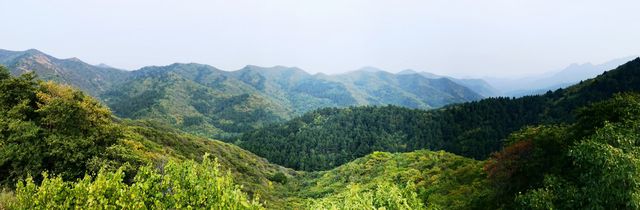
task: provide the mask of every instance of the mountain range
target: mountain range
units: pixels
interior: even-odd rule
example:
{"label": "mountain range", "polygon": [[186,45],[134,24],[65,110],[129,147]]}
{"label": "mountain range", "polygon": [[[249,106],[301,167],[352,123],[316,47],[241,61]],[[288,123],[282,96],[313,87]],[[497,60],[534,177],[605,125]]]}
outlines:
{"label": "mountain range", "polygon": [[23,51],[0,50],[0,64],[8,67],[13,75],[19,75],[33,70],[40,78],[72,85],[98,98],[112,109],[116,116],[135,119],[151,119],[171,125],[191,133],[225,139],[231,139],[241,133],[273,123],[282,122],[316,109],[326,107],[335,107],[393,105],[410,108],[429,109],[441,107],[448,104],[472,101],[504,95],[513,96],[537,94],[563,87],[598,74],[612,68],[631,58],[617,59],[600,65],[584,64],[575,64],[551,75],[516,80],[482,79],[462,79],[411,70],[405,70],[395,74],[372,67],[367,67],[338,75],[310,74],[299,68],[282,66],[264,67],[249,65],[236,71],[226,71],[207,65],[192,63],[177,63],[166,66],[150,66],[131,71],[117,69],[104,64],[92,65],[75,58],[59,59],[34,49]]}
{"label": "mountain range", "polygon": [[283,121],[318,108],[389,104],[412,108],[429,109],[451,104],[482,99],[484,96],[448,78],[430,78],[408,74],[393,74],[380,70],[370,71],[363,69],[339,75],[310,74],[298,68],[280,66],[270,67],[248,66],[235,71],[224,71],[208,65],[189,63],[178,63],[166,66],[150,66],[132,71],[116,69],[104,64],[93,66],[76,58],[66,59],[59,59],[34,49],[25,51],[14,51],[0,50],[0,64],[7,66],[15,76],[33,70],[42,80],[50,80],[75,86],[100,99],[110,107],[117,116],[135,119],[152,119],[173,125],[191,133],[220,137],[230,136],[271,123]]}

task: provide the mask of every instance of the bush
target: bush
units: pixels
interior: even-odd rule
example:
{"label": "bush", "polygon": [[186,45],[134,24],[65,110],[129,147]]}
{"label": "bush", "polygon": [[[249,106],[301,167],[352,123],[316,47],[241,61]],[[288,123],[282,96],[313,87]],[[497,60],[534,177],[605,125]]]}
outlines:
{"label": "bush", "polygon": [[188,161],[180,162],[170,161],[165,164],[155,167],[148,165],[140,168],[131,185],[127,185],[123,180],[124,176],[122,168],[114,172],[102,170],[94,177],[87,175],[76,182],[64,182],[61,177],[50,177],[47,173],[43,173],[44,178],[39,187],[30,177],[18,183],[16,191],[16,202],[10,207],[17,209],[149,209],[263,209],[257,198],[251,200],[241,190],[241,186],[235,185],[229,173],[225,173],[220,170],[217,160],[213,161],[205,156],[203,162]]}
{"label": "bush", "polygon": [[272,181],[284,184],[288,183],[287,182],[287,178],[285,174],[281,172],[278,172],[276,173],[270,177],[268,178]]}

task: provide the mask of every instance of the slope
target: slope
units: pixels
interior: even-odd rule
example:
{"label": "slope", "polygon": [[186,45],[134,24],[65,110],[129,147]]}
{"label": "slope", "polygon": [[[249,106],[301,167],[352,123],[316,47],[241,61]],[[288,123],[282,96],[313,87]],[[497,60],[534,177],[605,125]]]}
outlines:
{"label": "slope", "polygon": [[225,73],[210,66],[195,64],[175,64],[164,67],[149,67],[133,72],[131,78],[112,90],[108,91],[101,95],[106,104],[111,107],[116,115],[134,119],[151,119],[170,124],[188,132],[204,136],[215,136],[221,138],[235,135],[239,132],[256,128],[268,123],[280,121],[288,118],[289,111],[280,104],[275,102],[244,83],[224,75]]}
{"label": "slope", "polygon": [[483,206],[489,210],[489,203],[482,203],[491,195],[482,168],[483,162],[477,161],[440,151],[436,152],[423,150],[406,153],[375,152],[328,171],[303,173],[294,179],[289,181],[286,186],[291,191],[287,194],[289,206],[299,209],[363,209],[371,207],[393,209],[467,209]]}

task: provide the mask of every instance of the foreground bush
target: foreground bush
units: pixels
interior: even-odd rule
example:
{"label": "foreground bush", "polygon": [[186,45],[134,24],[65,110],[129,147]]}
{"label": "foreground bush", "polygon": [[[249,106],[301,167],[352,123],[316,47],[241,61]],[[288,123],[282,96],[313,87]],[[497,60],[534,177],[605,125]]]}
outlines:
{"label": "foreground bush", "polygon": [[51,177],[46,173],[42,174],[44,178],[39,187],[31,177],[17,184],[15,203],[10,206],[14,209],[162,209],[263,209],[255,197],[252,201],[241,190],[241,186],[235,185],[229,173],[222,173],[217,162],[205,157],[201,164],[191,161],[178,162],[172,161],[157,167],[149,166],[141,167],[136,175],[132,184],[125,183],[122,169],[112,172],[102,170],[95,177],[87,176],[75,182],[64,182],[61,177]]}

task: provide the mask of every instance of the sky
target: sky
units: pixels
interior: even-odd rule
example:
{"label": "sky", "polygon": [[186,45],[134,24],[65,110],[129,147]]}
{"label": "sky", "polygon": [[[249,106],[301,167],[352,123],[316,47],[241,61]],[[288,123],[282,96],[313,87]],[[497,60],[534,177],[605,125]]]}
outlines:
{"label": "sky", "polygon": [[640,0],[529,0],[419,0],[415,1],[393,0],[329,0],[317,1],[295,0],[76,0],[0,0],[1,19],[0,49],[23,50],[34,48],[59,58],[75,57],[92,64],[104,63],[116,67],[131,70],[150,65],[166,65],[177,62],[192,62],[208,64],[226,70],[235,70],[247,65],[272,66],[279,65],[300,67],[308,72],[334,74],[354,70],[364,66],[373,66],[393,72],[410,69],[460,77],[515,77],[538,74],[563,68],[572,63],[600,63],[617,58],[640,54]]}

